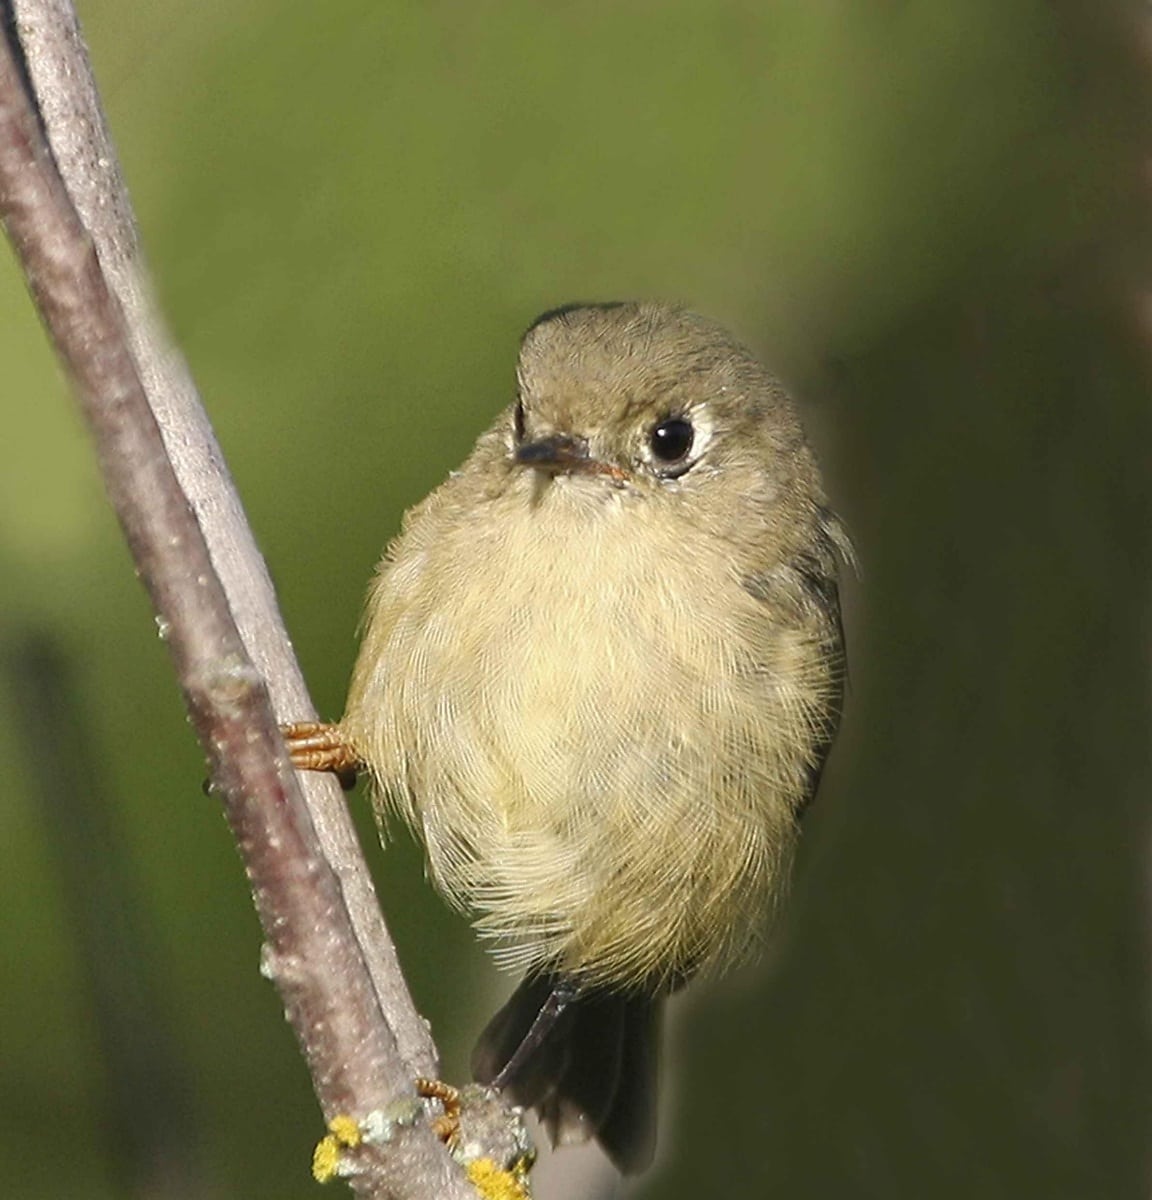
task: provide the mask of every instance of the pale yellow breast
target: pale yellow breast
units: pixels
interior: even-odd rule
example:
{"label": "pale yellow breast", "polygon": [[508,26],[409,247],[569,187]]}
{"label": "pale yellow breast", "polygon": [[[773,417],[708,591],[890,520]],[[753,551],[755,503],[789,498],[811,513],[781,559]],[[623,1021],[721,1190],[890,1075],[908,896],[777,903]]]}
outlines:
{"label": "pale yellow breast", "polygon": [[500,498],[493,519],[460,523],[433,506],[404,534],[379,582],[344,725],[386,793],[426,841],[433,877],[520,966],[549,962],[598,981],[628,982],[695,969],[743,944],[756,910],[769,903],[786,868],[799,803],[813,752],[813,715],[828,700],[813,639],[747,593],[728,553],[699,530],[649,518],[644,497],[588,489],[588,481],[563,479],[534,508],[515,495]]}

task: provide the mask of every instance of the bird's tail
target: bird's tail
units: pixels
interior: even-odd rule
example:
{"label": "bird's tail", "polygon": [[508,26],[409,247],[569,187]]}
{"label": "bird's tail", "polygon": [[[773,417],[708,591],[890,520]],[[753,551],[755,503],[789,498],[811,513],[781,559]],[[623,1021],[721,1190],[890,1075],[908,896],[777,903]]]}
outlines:
{"label": "bird's tail", "polygon": [[[516,1103],[535,1109],[555,1146],[595,1139],[623,1174],[639,1173],[651,1163],[655,1148],[659,1036],[663,1006],[663,998],[592,990],[575,993],[555,976],[543,972],[526,978],[481,1034],[472,1059],[473,1075],[479,1083],[490,1083],[504,1072],[500,1084]],[[562,1011],[540,1036],[538,1018],[550,999],[565,995]],[[505,1071],[515,1055],[517,1060],[510,1072]]]}

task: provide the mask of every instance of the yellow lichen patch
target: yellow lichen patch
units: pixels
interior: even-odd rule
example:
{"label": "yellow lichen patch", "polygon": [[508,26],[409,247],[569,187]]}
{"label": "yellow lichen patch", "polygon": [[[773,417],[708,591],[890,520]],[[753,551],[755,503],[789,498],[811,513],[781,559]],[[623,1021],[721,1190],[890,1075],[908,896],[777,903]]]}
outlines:
{"label": "yellow lichen patch", "polygon": [[312,1162],[312,1175],[320,1183],[327,1183],[339,1174],[341,1155],[344,1150],[358,1146],[362,1140],[362,1133],[358,1122],[350,1116],[338,1115],[328,1123],[329,1133],[319,1141],[314,1150]]}
{"label": "yellow lichen patch", "polygon": [[484,1200],[531,1200],[525,1172],[518,1167],[510,1171],[501,1168],[490,1158],[480,1158],[467,1163],[466,1170],[469,1180]]}
{"label": "yellow lichen patch", "polygon": [[319,1141],[314,1150],[312,1162],[312,1173],[317,1182],[323,1184],[329,1182],[337,1175],[342,1148],[340,1143],[334,1135],[329,1134]]}
{"label": "yellow lichen patch", "polygon": [[362,1132],[359,1124],[353,1116],[339,1115],[331,1119],[328,1125],[329,1132],[341,1146],[350,1148],[358,1146],[362,1140]]}

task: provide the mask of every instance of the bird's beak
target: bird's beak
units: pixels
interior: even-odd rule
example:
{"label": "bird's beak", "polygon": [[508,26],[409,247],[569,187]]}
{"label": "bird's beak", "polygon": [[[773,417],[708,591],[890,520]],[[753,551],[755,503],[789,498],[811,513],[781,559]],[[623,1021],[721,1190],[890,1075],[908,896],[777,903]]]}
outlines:
{"label": "bird's beak", "polygon": [[584,439],[562,434],[558,434],[521,444],[514,453],[517,464],[533,467],[551,474],[574,473],[594,469],[595,464],[589,453],[588,444]]}
{"label": "bird's beak", "polygon": [[586,439],[564,434],[557,434],[521,444],[515,452],[515,460],[517,464],[533,468],[551,476],[579,474],[605,476],[619,487],[627,482],[627,476],[621,468],[592,457]]}

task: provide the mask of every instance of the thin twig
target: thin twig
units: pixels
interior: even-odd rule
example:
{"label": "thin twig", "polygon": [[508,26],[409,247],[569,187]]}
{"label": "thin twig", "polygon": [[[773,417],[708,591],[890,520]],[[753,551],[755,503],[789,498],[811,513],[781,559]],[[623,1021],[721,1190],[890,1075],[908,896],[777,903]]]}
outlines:
{"label": "thin twig", "polygon": [[[281,634],[262,638],[278,622],[270,586],[244,521],[208,427],[185,371],[159,328],[137,252],[130,210],[107,139],[70,4],[55,0],[3,9],[8,37],[0,39],[0,215],[92,433],[109,493],[171,651],[190,713],[243,858],[266,938],[264,968],[276,984],[306,1059],[325,1115],[365,1116],[413,1094],[413,1062],[431,1055],[426,1033],[399,979],[378,958],[370,971],[367,944],[358,939],[346,893],[351,875],[366,878],[352,834],[323,850],[317,826],[332,832],[334,812],[347,815],[337,796],[319,796],[315,822],[285,755],[264,678],[277,690],[282,716],[312,715],[297,674],[269,662]],[[385,1151],[369,1145],[358,1152],[354,1188],[365,1197],[467,1197],[472,1191],[426,1125],[399,1128]],[[27,76],[41,98],[38,115],[24,85]],[[46,143],[41,122],[48,126],[57,160]],[[75,209],[56,166],[67,174]],[[164,438],[148,400],[166,424]],[[232,612],[244,622],[247,646]],[[108,287],[104,267],[124,306]]]}
{"label": "thin twig", "polygon": [[[95,246],[103,275],[125,314],[131,350],[180,485],[197,518],[245,648],[268,687],[279,722],[314,720],[315,713],[281,618],[270,578],[187,365],[163,326],[140,250],[133,212],[103,114],[71,0],[18,0],[13,4],[20,45],[52,151],[67,191]],[[326,859],[337,874],[383,1010],[411,1077],[438,1075],[436,1052],[427,1027],[411,1001],[341,791],[329,776],[309,775],[300,780]]]}

